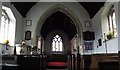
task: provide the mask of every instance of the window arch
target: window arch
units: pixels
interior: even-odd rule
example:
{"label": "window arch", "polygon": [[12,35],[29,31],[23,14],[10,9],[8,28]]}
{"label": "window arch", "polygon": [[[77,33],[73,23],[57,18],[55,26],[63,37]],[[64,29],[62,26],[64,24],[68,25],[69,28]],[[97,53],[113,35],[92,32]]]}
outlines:
{"label": "window arch", "polygon": [[2,6],[2,14],[1,18],[0,31],[0,36],[1,34],[0,39],[0,43],[4,43],[5,40],[9,40],[9,45],[14,46],[15,42],[15,32],[16,20],[12,11],[9,7]]}
{"label": "window arch", "polygon": [[114,15],[116,15],[114,6],[113,4],[108,14],[108,20],[109,32],[112,32],[115,38],[116,36],[117,38],[117,31],[116,20],[116,16]]}
{"label": "window arch", "polygon": [[10,19],[9,19],[8,15],[5,10],[2,10],[1,25],[1,40],[7,40],[8,38],[9,26]]}
{"label": "window arch", "polygon": [[59,35],[55,35],[52,40],[52,51],[55,52],[62,52],[63,50],[63,43],[62,39]]}

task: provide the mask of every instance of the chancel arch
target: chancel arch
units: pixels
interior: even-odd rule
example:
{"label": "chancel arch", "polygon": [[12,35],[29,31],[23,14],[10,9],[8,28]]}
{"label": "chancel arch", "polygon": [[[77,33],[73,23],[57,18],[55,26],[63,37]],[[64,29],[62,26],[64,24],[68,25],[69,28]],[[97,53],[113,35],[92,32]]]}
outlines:
{"label": "chancel arch", "polygon": [[[76,28],[74,29],[75,31],[74,32],[76,33],[73,35],[78,34],[80,40],[80,44],[84,44],[82,43],[83,42],[83,39],[82,39],[82,32],[84,31],[82,30],[82,26],[79,19],[78,19],[78,17],[74,14],[75,13],[70,10],[70,9],[60,4],[58,4],[54,6],[45,11],[40,18],[39,21],[38,20],[37,27],[36,27],[35,36],[34,36],[35,37],[34,40],[36,40],[36,44],[37,44],[37,40],[39,36],[43,36],[44,40],[46,40],[47,34],[44,35],[41,35],[41,32],[44,30],[42,28],[44,26],[44,23],[46,23],[46,21],[50,16],[56,13],[59,15],[58,13],[62,13],[62,14],[65,14],[65,16],[67,16],[71,20],[69,21],[71,23],[71,25],[73,25]],[[67,35],[70,35],[69,33],[71,32],[68,32],[68,31],[72,31],[68,29],[68,31],[66,30],[66,32],[68,32]],[[65,26],[70,24],[65,24],[63,26]],[[70,40],[73,36],[70,38],[70,36],[68,36]],[[57,25],[58,27],[62,25],[59,25],[59,24]],[[63,27],[64,28],[63,31],[65,30],[65,27]],[[52,24],[55,26],[54,24],[57,24],[57,23]],[[49,21],[51,21],[52,20],[52,18]],[[44,33],[47,33],[44,31]],[[56,29],[54,28],[53,30]],[[48,24],[47,26],[49,26]],[[61,31],[62,29],[60,29]],[[45,43],[44,46],[45,46]],[[52,29],[51,30],[52,31]],[[65,19],[64,19],[65,20]],[[68,20],[68,19],[67,19]],[[62,21],[62,20],[61,20]],[[51,26],[51,25],[50,25]],[[62,27],[61,27],[62,28]],[[66,27],[67,28],[67,27]],[[47,29],[47,28],[46,28]],[[57,29],[57,28],[56,28]],[[58,28],[59,29],[59,28]],[[49,29],[48,29],[49,30]],[[46,30],[47,31],[47,30]],[[50,31],[49,31],[50,32]]]}

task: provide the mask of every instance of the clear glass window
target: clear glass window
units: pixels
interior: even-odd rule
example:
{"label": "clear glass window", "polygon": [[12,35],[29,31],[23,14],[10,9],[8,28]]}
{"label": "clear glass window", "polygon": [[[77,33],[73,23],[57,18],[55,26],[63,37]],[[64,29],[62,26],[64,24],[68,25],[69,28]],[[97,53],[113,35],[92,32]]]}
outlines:
{"label": "clear glass window", "polygon": [[62,39],[59,35],[55,35],[55,36],[52,40],[52,51],[55,52],[62,52],[63,50],[63,44]]}
{"label": "clear glass window", "polygon": [[114,7],[113,5],[109,13],[108,14],[108,19],[109,31],[113,33],[114,37],[118,36],[117,35],[116,20],[115,12]]}
{"label": "clear glass window", "polygon": [[4,42],[4,40],[8,40],[9,27],[9,16],[8,18],[7,14],[5,10],[2,11],[1,24],[1,37],[0,42]]}

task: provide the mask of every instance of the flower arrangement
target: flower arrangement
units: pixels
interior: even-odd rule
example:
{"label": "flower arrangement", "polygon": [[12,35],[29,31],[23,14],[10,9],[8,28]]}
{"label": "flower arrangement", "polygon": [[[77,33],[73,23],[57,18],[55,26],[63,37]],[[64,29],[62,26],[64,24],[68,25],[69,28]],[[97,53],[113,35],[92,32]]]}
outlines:
{"label": "flower arrangement", "polygon": [[9,40],[5,40],[4,43],[5,44],[7,44],[5,45],[9,44]]}
{"label": "flower arrangement", "polygon": [[114,33],[113,32],[109,32],[107,35],[107,39],[109,40],[113,38],[114,38]]}
{"label": "flower arrangement", "polygon": [[4,40],[4,44],[6,45],[6,50],[8,50],[8,48],[9,40]]}

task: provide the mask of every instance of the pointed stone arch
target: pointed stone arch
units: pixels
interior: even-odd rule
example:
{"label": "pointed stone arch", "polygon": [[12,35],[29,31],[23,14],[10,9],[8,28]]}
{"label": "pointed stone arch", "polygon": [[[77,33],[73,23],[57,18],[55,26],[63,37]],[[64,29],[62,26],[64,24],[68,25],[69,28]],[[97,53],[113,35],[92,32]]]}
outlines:
{"label": "pointed stone arch", "polygon": [[36,40],[36,46],[37,44],[37,38],[42,35],[40,35],[40,34],[42,26],[47,18],[53,14],[54,13],[58,11],[60,11],[67,15],[74,23],[76,27],[77,33],[79,36],[81,43],[82,44],[83,39],[82,38],[83,32],[82,34],[83,29],[79,19],[73,11],[63,5],[59,4],[55,5],[45,11],[39,19],[36,26],[35,34],[34,38],[36,38],[33,40]]}

